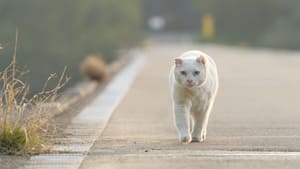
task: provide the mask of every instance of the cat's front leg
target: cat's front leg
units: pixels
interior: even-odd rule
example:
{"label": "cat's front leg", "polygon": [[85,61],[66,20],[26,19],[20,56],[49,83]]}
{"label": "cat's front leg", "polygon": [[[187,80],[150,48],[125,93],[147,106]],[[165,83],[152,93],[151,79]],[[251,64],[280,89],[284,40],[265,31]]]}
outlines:
{"label": "cat's front leg", "polygon": [[189,121],[190,123],[190,114],[188,110],[187,106],[183,105],[175,105],[174,107],[175,119],[175,123],[179,134],[179,138],[181,143],[186,144],[190,143],[192,139],[191,135]]}
{"label": "cat's front leg", "polygon": [[195,142],[202,142],[206,139],[207,129],[208,122],[212,106],[212,104],[207,104],[209,105],[205,106],[201,109],[193,114],[195,121],[195,123],[192,135],[192,141]]}

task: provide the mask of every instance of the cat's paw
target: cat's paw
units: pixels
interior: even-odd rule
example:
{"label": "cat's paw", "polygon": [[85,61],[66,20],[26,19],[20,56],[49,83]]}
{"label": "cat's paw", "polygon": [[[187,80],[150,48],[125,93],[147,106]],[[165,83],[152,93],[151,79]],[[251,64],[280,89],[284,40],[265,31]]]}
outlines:
{"label": "cat's paw", "polygon": [[183,144],[189,144],[192,140],[192,138],[190,134],[186,135],[184,135],[180,137],[180,142]]}
{"label": "cat's paw", "polygon": [[193,137],[192,140],[192,142],[204,142],[205,139],[201,137]]}
{"label": "cat's paw", "polygon": [[204,142],[206,139],[206,131],[201,132],[201,135],[199,136],[193,136],[192,138],[192,142]]}

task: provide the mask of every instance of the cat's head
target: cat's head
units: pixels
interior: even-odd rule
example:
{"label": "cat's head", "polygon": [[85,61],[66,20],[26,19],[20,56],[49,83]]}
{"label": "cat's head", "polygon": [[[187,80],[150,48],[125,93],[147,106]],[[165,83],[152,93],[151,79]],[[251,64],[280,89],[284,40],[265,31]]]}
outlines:
{"label": "cat's head", "polygon": [[204,56],[199,56],[197,57],[187,58],[183,58],[181,57],[175,58],[175,70],[174,68],[175,80],[182,86],[188,88],[194,88],[200,86],[205,83],[206,79],[206,71],[207,73],[206,64],[206,60]]}

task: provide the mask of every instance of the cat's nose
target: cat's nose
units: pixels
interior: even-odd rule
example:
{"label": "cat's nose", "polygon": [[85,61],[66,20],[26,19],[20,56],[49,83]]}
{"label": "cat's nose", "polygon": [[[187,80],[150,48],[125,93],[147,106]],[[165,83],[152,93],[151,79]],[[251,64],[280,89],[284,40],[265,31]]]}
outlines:
{"label": "cat's nose", "polygon": [[193,81],[191,80],[187,80],[187,82],[191,84]]}

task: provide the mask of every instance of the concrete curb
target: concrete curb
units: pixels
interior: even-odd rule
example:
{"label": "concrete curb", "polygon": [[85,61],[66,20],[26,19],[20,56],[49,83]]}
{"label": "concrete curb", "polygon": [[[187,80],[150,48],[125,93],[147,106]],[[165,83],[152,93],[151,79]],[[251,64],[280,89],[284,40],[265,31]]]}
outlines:
{"label": "concrete curb", "polygon": [[53,119],[55,117],[59,115],[61,115],[70,108],[89,96],[93,94],[95,92],[100,88],[105,86],[111,79],[111,77],[113,77],[128,64],[128,60],[131,60],[135,53],[131,53],[135,51],[136,50],[131,50],[133,51],[127,52],[128,53],[122,55],[122,57],[117,59],[113,62],[107,65],[108,70],[109,74],[110,77],[105,81],[100,82],[89,80],[84,80],[71,87],[67,89],[63,92],[60,95],[54,102],[46,103],[42,104],[41,107],[47,109],[47,111],[45,111],[45,116],[48,116],[49,119]]}
{"label": "concrete curb", "polygon": [[118,73],[101,93],[97,96],[95,100],[76,116],[68,127],[64,130],[64,134],[66,137],[58,139],[59,142],[65,144],[54,145],[50,151],[57,152],[57,154],[43,154],[31,157],[24,168],[27,169],[41,168],[45,169],[50,168],[71,169],[75,169],[79,168],[81,163],[87,155],[90,149],[96,140],[101,134],[105,127],[112,113],[122,100],[127,93],[137,74],[144,62],[144,57],[136,53],[136,56],[131,63]]}

